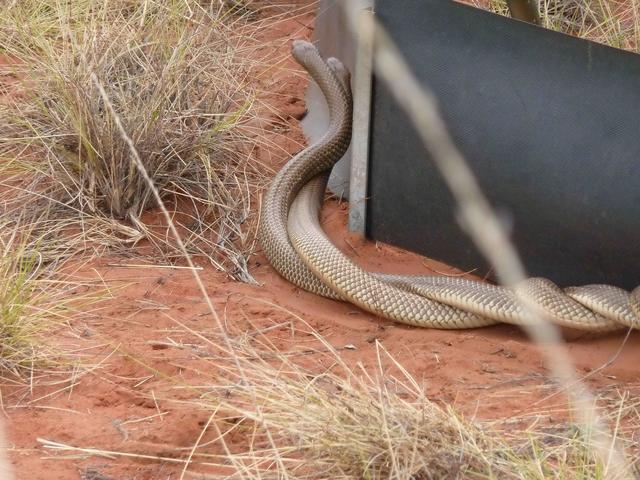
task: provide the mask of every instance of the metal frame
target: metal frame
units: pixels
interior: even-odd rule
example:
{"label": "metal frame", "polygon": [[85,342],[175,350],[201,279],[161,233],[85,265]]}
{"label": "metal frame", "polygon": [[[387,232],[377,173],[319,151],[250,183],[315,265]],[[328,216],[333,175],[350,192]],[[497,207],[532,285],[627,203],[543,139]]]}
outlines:
{"label": "metal frame", "polygon": [[354,100],[353,127],[349,193],[349,230],[360,234],[364,236],[366,232],[366,224],[368,181],[369,141],[370,128],[373,72],[373,8],[371,7],[360,12],[355,65],[353,80]]}

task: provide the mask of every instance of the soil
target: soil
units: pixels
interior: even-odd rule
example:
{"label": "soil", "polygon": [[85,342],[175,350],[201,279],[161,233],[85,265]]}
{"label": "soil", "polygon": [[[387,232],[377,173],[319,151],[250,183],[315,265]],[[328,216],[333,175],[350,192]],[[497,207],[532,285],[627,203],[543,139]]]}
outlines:
{"label": "soil", "polygon": [[[206,335],[215,333],[215,323],[189,270],[169,267],[127,267],[136,262],[122,257],[105,257],[82,267],[80,272],[86,279],[99,279],[113,288],[113,296],[94,311],[56,333],[56,341],[75,348],[86,367],[54,384],[43,382],[32,390],[5,386],[2,397],[10,445],[10,457],[18,479],[44,480],[179,479],[183,464],[172,463],[171,458],[185,458],[207,424],[212,408],[197,408],[198,394],[212,384],[216,372],[207,371],[210,363],[202,360],[204,345],[190,330]],[[310,327],[318,331],[339,351],[351,366],[360,363],[370,370],[377,366],[377,341],[425,385],[432,401],[450,404],[468,416],[486,419],[508,418],[528,412],[546,411],[563,403],[562,396],[552,396],[541,352],[519,328],[503,325],[475,330],[443,331],[413,328],[386,321],[346,304],[321,298],[300,290],[284,280],[269,266],[258,250],[250,265],[259,286],[235,282],[209,265],[202,265],[201,275],[214,306],[231,334],[249,333],[262,329],[280,350],[293,352],[321,373],[321,365],[312,363]],[[604,393],[639,387],[640,333],[634,332],[625,342],[622,334],[598,336],[566,332],[568,350],[580,375],[594,391]],[[323,226],[339,248],[361,265],[374,270],[405,273],[462,275],[459,271],[441,263],[347,233],[347,205],[330,198],[323,209]],[[286,119],[287,129],[273,128],[267,132],[280,148],[258,153],[260,160],[277,169],[305,143],[298,121],[304,114],[305,79],[289,59],[261,87],[274,93],[268,99],[275,109],[273,116]],[[307,14],[282,22],[262,34],[286,54],[293,38],[310,38],[313,31],[313,14]],[[96,455],[88,451],[57,451],[46,447],[45,441],[113,453]],[[185,478],[202,478],[193,472],[224,473],[224,468],[193,464]],[[242,448],[245,437],[237,431],[229,440],[230,445]],[[123,456],[123,452],[163,457],[165,461]],[[224,453],[214,442],[202,450],[211,456]],[[205,444],[216,435],[209,429],[199,443]],[[562,413],[546,414],[544,421],[555,422]]]}

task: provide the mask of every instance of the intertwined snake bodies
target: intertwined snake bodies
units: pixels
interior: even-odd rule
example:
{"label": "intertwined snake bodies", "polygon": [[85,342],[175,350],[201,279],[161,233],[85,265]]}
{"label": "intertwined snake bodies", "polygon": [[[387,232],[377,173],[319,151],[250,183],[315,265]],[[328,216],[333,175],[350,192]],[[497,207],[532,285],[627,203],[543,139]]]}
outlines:
{"label": "intertwined snake bodies", "polygon": [[[294,58],[308,71],[319,86],[328,103],[330,115],[328,130],[322,138],[293,157],[276,176],[264,199],[259,230],[259,237],[267,259],[280,274],[303,289],[331,298],[348,301],[370,312],[405,324],[444,329],[471,328],[502,322],[522,325],[531,322],[530,309],[561,325],[591,331],[608,331],[625,327],[640,328],[640,286],[631,293],[613,286],[595,285],[572,287],[562,290],[549,280],[538,278],[529,279],[512,289],[466,279],[435,276],[398,276],[367,272],[343,255],[327,238],[319,223],[318,216],[324,193],[329,170],[342,157],[350,142],[352,104],[348,71],[338,60],[331,58],[325,62],[311,43],[296,40],[292,50]],[[528,309],[524,309],[518,299],[523,297],[528,299]]]}

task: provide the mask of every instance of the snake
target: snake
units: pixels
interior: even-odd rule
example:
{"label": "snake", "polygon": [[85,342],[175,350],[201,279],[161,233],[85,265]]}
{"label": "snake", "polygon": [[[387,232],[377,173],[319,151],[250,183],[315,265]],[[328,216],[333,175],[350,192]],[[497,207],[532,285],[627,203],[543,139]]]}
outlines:
{"label": "snake", "polygon": [[345,153],[351,141],[352,103],[349,70],[337,59],[332,57],[324,60],[313,43],[296,39],[292,45],[292,56],[309,74],[321,90],[329,109],[329,123],[324,135],[292,157],[276,175],[263,198],[257,236],[267,260],[280,275],[302,289],[328,298],[349,302],[373,314],[404,324],[428,328],[449,329],[477,328],[500,323],[531,325],[540,315],[561,326],[591,332],[604,332],[640,328],[640,286],[631,292],[614,286],[602,284],[562,288],[546,278],[529,278],[511,287],[507,287],[459,277],[398,275],[367,271],[350,259],[333,244],[322,229],[319,218],[329,172],[333,166]]}

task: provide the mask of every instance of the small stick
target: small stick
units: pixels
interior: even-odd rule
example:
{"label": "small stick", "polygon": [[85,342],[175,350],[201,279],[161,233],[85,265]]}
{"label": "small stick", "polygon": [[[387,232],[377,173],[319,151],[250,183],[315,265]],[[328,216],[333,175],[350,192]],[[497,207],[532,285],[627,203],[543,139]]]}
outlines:
{"label": "small stick", "polygon": [[126,264],[108,263],[107,265],[108,267],[127,268],[162,268],[175,269],[198,270],[203,270],[203,267],[199,266],[184,266],[166,265],[144,264]]}

